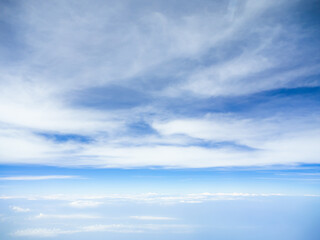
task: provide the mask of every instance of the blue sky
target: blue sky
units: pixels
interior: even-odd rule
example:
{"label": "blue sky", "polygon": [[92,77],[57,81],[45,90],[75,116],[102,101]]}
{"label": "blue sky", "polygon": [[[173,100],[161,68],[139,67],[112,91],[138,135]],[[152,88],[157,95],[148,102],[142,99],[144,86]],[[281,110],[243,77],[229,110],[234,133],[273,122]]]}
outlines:
{"label": "blue sky", "polygon": [[[256,234],[267,239],[319,239],[315,227],[320,215],[316,209],[319,204],[320,108],[320,17],[319,0],[241,1],[237,0],[215,1],[146,1],[142,0],[122,1],[61,1],[49,0],[11,1],[1,0],[0,6],[0,205],[1,237],[5,239],[40,238],[68,239],[93,238],[127,239],[129,234],[132,239],[147,239],[161,233],[160,239],[236,239],[249,239]],[[231,211],[235,213],[235,220],[222,217]],[[205,213],[221,209],[215,218]],[[275,227],[279,228],[273,236],[269,231]],[[279,206],[286,206],[279,217]],[[113,204],[120,211],[111,211]],[[275,224],[280,218],[284,225]],[[80,222],[75,224],[71,221],[78,218]],[[93,222],[85,226],[87,218]],[[302,225],[300,217],[307,220]],[[163,206],[163,214],[157,210]],[[247,221],[241,222],[247,213]]]}

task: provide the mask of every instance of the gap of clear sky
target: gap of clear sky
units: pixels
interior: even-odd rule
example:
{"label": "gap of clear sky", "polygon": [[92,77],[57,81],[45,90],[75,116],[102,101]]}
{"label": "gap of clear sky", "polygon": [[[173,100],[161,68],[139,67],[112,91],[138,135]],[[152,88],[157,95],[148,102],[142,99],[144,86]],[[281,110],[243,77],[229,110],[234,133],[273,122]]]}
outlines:
{"label": "gap of clear sky", "polygon": [[176,239],[213,239],[230,240],[234,239],[319,240],[318,227],[320,220],[320,2],[316,0],[251,0],[195,1],[133,0],[115,1],[111,0],[21,1],[0,0],[0,240],[45,238],[58,239]]}

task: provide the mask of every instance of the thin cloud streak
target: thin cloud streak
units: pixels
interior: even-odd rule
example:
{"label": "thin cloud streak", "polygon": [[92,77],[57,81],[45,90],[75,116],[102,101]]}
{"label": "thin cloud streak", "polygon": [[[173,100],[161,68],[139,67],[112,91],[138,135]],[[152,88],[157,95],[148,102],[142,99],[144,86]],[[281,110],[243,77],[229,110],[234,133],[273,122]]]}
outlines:
{"label": "thin cloud streak", "polygon": [[100,216],[84,214],[50,214],[46,214],[40,213],[33,218],[36,219],[97,219],[102,217]]}
{"label": "thin cloud streak", "polygon": [[158,221],[158,220],[162,221],[171,220],[176,220],[176,218],[167,217],[153,216],[130,216],[130,218],[138,220],[153,220]]}
{"label": "thin cloud streak", "polygon": [[4,177],[0,177],[0,180],[11,181],[28,181],[45,180],[49,180],[66,179],[74,179],[79,178],[79,176],[75,176],[57,175],[47,175],[45,176],[16,176]]}
{"label": "thin cloud streak", "polygon": [[90,225],[68,230],[61,229],[57,228],[31,228],[20,230],[18,230],[11,234],[12,236],[19,237],[54,237],[60,235],[80,233],[99,232],[129,233],[133,234],[136,233],[142,233],[149,232],[153,233],[161,231],[174,232],[178,230],[187,233],[191,233],[194,226],[178,224],[141,224],[137,225],[121,224],[97,224],[95,225]]}
{"label": "thin cloud streak", "polygon": [[[291,195],[280,193],[243,193],[239,192],[225,193],[215,193],[206,192],[202,193],[176,194],[147,193],[139,194],[118,194],[100,195],[96,196],[92,195],[85,196],[59,195],[47,195],[39,196],[35,195],[31,196],[1,196],[0,199],[6,200],[11,199],[23,199],[33,201],[66,201],[70,207],[77,208],[95,208],[108,203],[131,202],[138,202],[154,204],[169,203],[169,204],[190,203],[199,203],[209,201],[225,201],[247,199],[253,198],[280,197],[285,197],[308,196],[306,195]],[[141,216],[135,216],[139,218]]]}

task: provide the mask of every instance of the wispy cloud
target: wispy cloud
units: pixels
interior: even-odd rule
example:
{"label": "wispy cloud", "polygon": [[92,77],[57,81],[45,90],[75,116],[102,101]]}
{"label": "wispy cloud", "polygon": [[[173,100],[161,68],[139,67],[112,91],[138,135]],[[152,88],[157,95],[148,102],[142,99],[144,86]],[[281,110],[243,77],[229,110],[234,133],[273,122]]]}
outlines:
{"label": "wispy cloud", "polygon": [[101,218],[100,216],[84,214],[46,214],[40,213],[33,218],[38,219],[96,219]]}
{"label": "wispy cloud", "polygon": [[25,181],[42,180],[49,180],[66,179],[70,179],[79,178],[78,176],[74,176],[60,175],[46,175],[44,176],[16,176],[4,177],[0,177],[0,180],[15,181]]}
{"label": "wispy cloud", "polygon": [[15,212],[29,212],[32,211],[28,208],[24,208],[17,206],[10,206],[11,209]]}
{"label": "wispy cloud", "polygon": [[166,221],[167,220],[176,220],[176,218],[167,217],[155,216],[130,216],[130,218],[138,220],[148,220],[146,221],[153,220],[158,221],[158,220],[162,221],[162,220]]}
{"label": "wispy cloud", "polygon": [[90,225],[68,230],[66,230],[55,228],[49,229],[51,228],[31,228],[17,231],[11,234],[17,237],[52,237],[60,235],[69,234],[91,232],[104,232],[125,233],[136,233],[153,232],[164,231],[174,232],[178,230],[186,232],[191,232],[193,228],[192,226],[179,224],[141,224],[137,225],[121,224],[108,224],[110,225],[102,224],[98,224],[94,225]]}
{"label": "wispy cloud", "polygon": [[[93,196],[95,195],[87,196],[58,195],[30,196],[4,196],[0,197],[0,199],[23,199],[35,201],[36,200],[41,201],[45,200],[68,201],[69,206],[77,208],[91,208],[98,207],[106,203],[134,202],[155,203],[155,204],[168,203],[176,204],[181,203],[198,203],[208,201],[216,201],[235,200],[255,198],[278,197],[286,196],[290,197],[301,196],[305,195],[291,195],[280,193],[243,193],[239,192],[225,193],[215,193],[205,192],[203,193],[175,194],[152,193],[132,194],[112,194],[100,196]],[[131,216],[137,219],[149,218],[148,217],[152,218],[154,216]],[[99,199],[99,201],[93,201],[93,199]],[[162,219],[160,216],[158,220]]]}
{"label": "wispy cloud", "polygon": [[71,231],[67,231],[55,228],[51,229],[45,228],[28,228],[30,229],[19,230],[13,233],[12,235],[18,237],[53,237],[62,234],[66,234],[75,233],[77,232]]}
{"label": "wispy cloud", "polygon": [[[126,1],[121,3],[99,1],[94,5],[82,0],[75,5],[70,2],[53,5],[47,1],[40,4],[30,1],[12,5],[4,3],[4,29],[6,36],[2,42],[8,49],[0,48],[1,57],[13,52],[9,61],[1,61],[0,100],[0,164],[35,164],[55,166],[116,167],[125,168],[138,167],[191,168],[225,166],[241,166],[308,163],[319,163],[318,152],[319,111],[309,106],[318,106],[319,102],[314,98],[311,102],[308,96],[302,98],[303,111],[273,104],[267,113],[261,114],[266,104],[258,105],[252,110],[255,101],[244,101],[241,108],[233,105],[239,101],[238,96],[258,95],[270,90],[307,87],[316,88],[320,86],[318,57],[319,45],[316,26],[300,22],[291,12],[303,12],[300,1],[245,1],[204,1],[198,4],[182,1],[178,4],[159,2],[155,4],[132,4]],[[269,95],[268,102],[277,99],[278,94]],[[209,116],[218,112],[229,117]],[[211,140],[210,147],[198,143]],[[297,99],[288,93],[285,97]],[[276,114],[281,110],[282,116]]]}
{"label": "wispy cloud", "polygon": [[70,206],[78,208],[96,207],[102,204],[103,204],[103,202],[91,201],[77,200],[79,201],[74,201],[69,204]]}

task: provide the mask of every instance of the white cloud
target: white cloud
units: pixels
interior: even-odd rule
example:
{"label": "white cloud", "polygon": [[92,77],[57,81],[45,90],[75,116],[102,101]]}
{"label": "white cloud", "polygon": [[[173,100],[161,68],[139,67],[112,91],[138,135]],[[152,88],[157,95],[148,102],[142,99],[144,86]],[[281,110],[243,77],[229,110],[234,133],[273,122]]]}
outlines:
{"label": "white cloud", "polygon": [[[302,135],[298,135],[293,138],[288,136],[272,141],[271,140],[260,145],[250,145],[247,147],[258,147],[258,150],[244,150],[231,147],[211,148],[205,148],[194,146],[162,146],[150,147],[118,148],[94,147],[86,151],[87,154],[97,153],[100,160],[97,166],[106,167],[145,167],[160,166],[170,168],[199,168],[208,167],[231,166],[266,166],[276,164],[297,164],[301,162],[308,163],[319,163],[318,154],[319,156],[319,150],[317,142],[320,141],[318,131],[306,133]],[[117,161],[109,161],[110,154],[117,157]]]}
{"label": "white cloud", "polygon": [[56,228],[31,228],[17,231],[12,234],[13,236],[22,237],[52,237],[60,235],[77,233],[94,232],[104,232],[127,233],[141,233],[146,232],[169,231],[174,232],[178,230],[186,232],[190,232],[193,230],[193,226],[188,225],[174,224],[142,224],[138,225],[120,224],[98,224],[94,225],[83,226],[73,229],[68,230],[64,230]]}
{"label": "white cloud", "polygon": [[320,195],[310,194],[306,194],[303,196],[310,197],[320,197]]}
{"label": "white cloud", "polygon": [[[207,50],[233,38],[249,25],[254,28],[260,17],[264,12],[273,7],[280,7],[284,1],[271,2],[267,1],[255,1],[249,0],[242,3],[230,4],[228,8],[225,3],[216,3],[205,7],[200,4],[194,7],[192,12],[184,12],[170,4],[157,6],[148,4],[141,6],[135,6],[125,3],[105,3],[98,6],[81,2],[75,6],[67,3],[55,5],[53,10],[52,3],[43,3],[36,8],[32,7],[32,3],[25,3],[21,6],[24,10],[20,24],[30,30],[25,36],[26,44],[34,50],[28,60],[30,66],[37,65],[47,65],[51,67],[38,72],[48,78],[55,76],[52,80],[52,85],[57,82],[69,88],[80,88],[87,85],[96,85],[133,77],[144,72],[157,65],[179,58],[197,56]],[[172,16],[169,12],[173,10],[180,12]],[[72,8],[73,16],[67,14]],[[111,21],[119,18],[119,22]],[[61,19],[57,23],[56,19]]]}
{"label": "white cloud", "polygon": [[[255,122],[254,120],[250,119],[236,119],[231,116],[221,116],[217,115],[212,117],[197,119],[180,119],[174,120],[167,122],[154,122],[153,127],[163,135],[168,135],[183,134],[195,138],[207,140],[222,141],[235,141],[237,142],[244,141],[244,145],[247,139],[257,138],[260,134],[265,134],[267,128],[269,124],[265,122],[262,127],[259,122]],[[256,131],[259,126],[256,125],[259,125],[264,131]]]}
{"label": "white cloud", "polygon": [[[271,68],[274,64],[267,58],[259,56],[248,56],[244,55],[234,59],[233,59],[228,62],[218,65],[211,66],[210,68],[200,70],[191,75],[187,83],[180,86],[180,89],[176,87],[172,89],[165,90],[174,93],[177,89],[178,91],[185,90],[190,91],[196,94],[203,96],[235,95],[240,95],[263,90],[267,90],[264,88],[259,86],[259,82],[255,81],[255,84],[250,84],[250,80],[242,78],[247,78],[253,75]],[[260,82],[261,86],[266,83]]]}
{"label": "white cloud", "polygon": [[74,176],[58,175],[47,175],[45,176],[16,176],[4,177],[0,177],[0,180],[18,181],[27,181],[32,180],[43,180],[60,179],[71,179],[78,178],[78,176]]}
{"label": "white cloud", "polygon": [[[128,2],[89,4],[85,1],[80,1],[75,5],[68,2],[55,4],[45,1],[40,4],[33,1],[22,2],[19,7],[22,11],[17,14],[7,15],[8,21],[12,21],[13,30],[24,42],[24,52],[30,53],[21,57],[21,61],[14,61],[0,67],[0,164],[40,164],[54,166],[119,167],[123,168],[156,166],[172,168],[177,167],[196,168],[200,167],[268,165],[275,164],[319,163],[317,128],[313,122],[314,132],[309,129],[290,132],[286,124],[287,119],[264,120],[246,119],[235,116],[217,118],[180,119],[174,113],[168,114],[166,110],[159,110],[152,101],[144,102],[144,107],[121,110],[108,110],[98,104],[106,100],[97,99],[97,104],[86,105],[86,91],[117,86],[141,90],[152,99],[167,100],[168,95],[181,97],[186,91],[195,97],[225,96],[247,94],[284,87],[319,86],[317,82],[297,81],[298,78],[319,74],[319,65],[312,63],[297,63],[295,59],[304,59],[296,56],[302,53],[295,45],[301,35],[298,28],[276,18],[280,13],[296,1],[262,1],[249,0],[245,1],[214,2],[207,4],[188,5],[184,3],[182,8],[163,3],[132,6]],[[147,115],[148,121],[160,133],[151,137],[132,136],[124,130],[133,117],[139,119]],[[229,147],[207,149],[195,145],[196,140],[227,141],[262,150],[245,152]],[[86,143],[69,139],[62,143],[43,136],[39,133],[64,135],[71,134],[83,135],[93,140]],[[106,102],[111,105],[122,96],[116,96]],[[82,103],[76,101],[73,96],[80,94]],[[158,88],[157,77],[165,79]],[[300,122],[298,127],[308,126],[308,122]],[[154,85],[151,90],[144,86]],[[287,35],[292,41],[285,41]],[[266,12],[270,17],[265,21]]]}
{"label": "white cloud", "polygon": [[27,81],[23,78],[19,79],[12,79],[12,83],[6,82],[0,82],[0,112],[2,113],[0,116],[0,121],[11,126],[23,127],[41,131],[67,132],[72,133],[83,133],[106,129],[104,130],[115,128],[118,123],[112,120],[111,115],[97,111],[93,109],[81,109],[68,106],[66,102],[57,96],[63,93],[60,91],[49,88],[48,83],[40,83],[33,81]]}
{"label": "white cloud", "polygon": [[138,220],[157,220],[155,221],[160,220],[177,220],[174,218],[169,217],[153,216],[130,216],[130,218]]}
{"label": "white cloud", "polygon": [[88,201],[80,200],[78,201],[74,201],[69,204],[70,206],[78,208],[96,207],[104,203],[102,202],[92,201]]}
{"label": "white cloud", "polygon": [[83,227],[82,230],[85,232],[110,232],[129,233],[139,233],[144,232],[143,230],[139,229],[139,226],[132,225],[114,224],[106,225],[98,224],[96,225],[92,225]]}
{"label": "white cloud", "polygon": [[17,206],[10,206],[11,209],[16,212],[29,212],[32,211],[28,208],[24,208]]}
{"label": "white cloud", "polygon": [[193,226],[178,224],[142,224],[136,225],[120,224],[104,225],[100,224],[102,225],[94,225],[88,226],[81,228],[85,231],[90,232],[98,232],[100,231],[105,232],[109,232],[130,233],[140,233],[145,232],[162,231],[166,230],[167,231],[176,231],[177,229],[182,230],[186,232],[188,232],[192,231]]}
{"label": "white cloud", "polygon": [[28,228],[30,229],[19,230],[15,232],[12,234],[13,236],[22,237],[53,237],[61,234],[65,234],[76,233],[75,231],[67,231],[56,228],[49,229],[47,228]]}
{"label": "white cloud", "polygon": [[186,91],[201,97],[224,96],[234,96],[250,94],[270,90],[282,88],[292,88],[319,85],[315,82],[301,81],[296,80],[303,77],[305,78],[318,75],[320,73],[319,64],[315,64],[282,71],[274,70],[276,66],[281,64],[281,60],[257,54],[253,49],[253,52],[242,55],[226,62],[216,64],[197,71],[191,74],[186,82],[173,86],[168,87],[163,94],[174,95],[172,96],[184,94]]}
{"label": "white cloud", "polygon": [[[216,201],[235,200],[253,198],[264,197],[297,196],[306,196],[304,195],[289,195],[281,193],[243,193],[239,192],[223,193],[215,193],[206,192],[202,193],[176,194],[151,193],[133,194],[112,194],[101,196],[86,196],[60,195],[52,196],[48,195],[38,196],[2,196],[0,199],[23,199],[35,201],[52,200],[69,202],[69,206],[79,208],[86,208],[97,207],[103,204],[125,202],[141,202],[151,204],[161,204],[166,203],[170,204],[187,203],[200,203],[206,201]],[[41,214],[36,217],[39,218],[72,218],[78,216],[85,218],[86,217],[99,217],[94,215],[76,215],[72,214],[70,215],[62,214],[53,215]],[[131,216],[131,218],[142,220],[172,220],[174,218],[157,216]],[[99,202],[89,200],[91,199],[99,199]]]}
{"label": "white cloud", "polygon": [[71,219],[94,219],[101,218],[100,216],[84,214],[45,214],[41,213],[38,215],[34,217],[37,219]]}
{"label": "white cloud", "polygon": [[[200,118],[172,118],[165,121],[152,121],[152,126],[160,135],[149,137],[140,137],[138,146],[127,146],[126,142],[137,142],[136,137],[120,137],[114,136],[111,140],[100,136],[96,141],[87,144],[73,143],[53,144],[43,140],[38,144],[38,140],[26,139],[22,136],[20,145],[14,143],[9,144],[8,138],[3,139],[2,150],[0,154],[4,154],[1,162],[46,164],[62,166],[126,167],[145,167],[158,166],[172,168],[182,167],[191,168],[226,166],[261,166],[277,164],[318,163],[319,148],[317,143],[319,142],[319,121],[317,115],[307,115],[297,118],[293,118],[279,115],[266,118],[245,118],[232,114],[213,114]],[[203,140],[213,144],[211,148],[199,146]],[[20,133],[9,136],[14,141],[19,141]],[[21,145],[20,152],[14,149]],[[2,180],[11,180],[2,176]],[[60,178],[70,178],[68,176],[61,176]],[[12,180],[19,180],[12,176]],[[59,178],[57,175],[51,178]]]}

